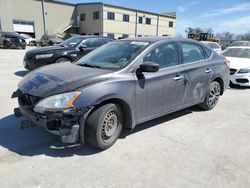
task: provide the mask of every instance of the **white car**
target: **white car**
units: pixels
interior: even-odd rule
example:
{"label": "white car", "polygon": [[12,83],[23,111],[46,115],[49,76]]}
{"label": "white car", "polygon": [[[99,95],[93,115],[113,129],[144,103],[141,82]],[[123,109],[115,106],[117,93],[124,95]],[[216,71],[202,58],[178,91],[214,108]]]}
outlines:
{"label": "white car", "polygon": [[222,48],[221,47],[218,43],[214,42],[206,41],[201,41],[201,42],[215,51],[215,52],[220,53],[222,52]]}
{"label": "white car", "polygon": [[232,84],[242,86],[250,86],[250,46],[236,46],[232,47],[229,47],[220,54],[224,55],[226,58],[226,59],[230,61],[230,80]]}
{"label": "white car", "polygon": [[30,35],[26,34],[19,34],[23,37],[24,37],[26,44],[30,46],[36,46],[37,44],[36,39],[31,37]]}

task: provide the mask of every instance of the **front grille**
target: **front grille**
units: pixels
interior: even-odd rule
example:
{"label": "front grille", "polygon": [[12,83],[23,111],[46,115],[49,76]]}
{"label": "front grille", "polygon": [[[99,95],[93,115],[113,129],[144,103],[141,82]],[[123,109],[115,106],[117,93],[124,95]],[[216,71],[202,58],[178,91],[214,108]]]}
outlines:
{"label": "front grille", "polygon": [[247,79],[236,79],[236,82],[241,83],[249,83],[249,80]]}
{"label": "front grille", "polygon": [[236,73],[237,69],[230,69],[230,75],[232,75]]}
{"label": "front grille", "polygon": [[32,55],[34,54],[26,53],[24,57],[25,62],[26,61],[29,61],[33,59],[34,56]]}

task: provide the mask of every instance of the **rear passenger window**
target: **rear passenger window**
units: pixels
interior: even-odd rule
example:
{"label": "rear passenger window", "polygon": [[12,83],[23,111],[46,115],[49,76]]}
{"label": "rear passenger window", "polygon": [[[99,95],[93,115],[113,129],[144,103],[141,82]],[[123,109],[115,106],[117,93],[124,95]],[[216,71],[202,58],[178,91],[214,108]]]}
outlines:
{"label": "rear passenger window", "polygon": [[204,60],[205,58],[204,52],[201,46],[197,45],[198,44],[188,43],[181,43],[181,46],[183,54],[183,59],[184,63],[188,63],[198,61]]}
{"label": "rear passenger window", "polygon": [[169,43],[156,48],[144,57],[143,62],[147,62],[148,61],[153,62],[159,64],[159,68],[163,68],[172,66],[177,65],[178,65],[178,51],[176,45],[173,43]]}
{"label": "rear passenger window", "polygon": [[205,53],[205,57],[206,59],[210,58],[210,57],[212,53],[213,52],[209,49],[205,47],[204,48]]}

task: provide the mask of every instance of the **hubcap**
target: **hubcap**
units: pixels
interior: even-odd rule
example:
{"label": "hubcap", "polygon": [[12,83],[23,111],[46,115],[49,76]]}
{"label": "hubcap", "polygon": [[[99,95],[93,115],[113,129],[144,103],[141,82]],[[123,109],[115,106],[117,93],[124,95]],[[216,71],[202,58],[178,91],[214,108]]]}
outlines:
{"label": "hubcap", "polygon": [[208,103],[210,107],[211,107],[215,106],[219,98],[220,94],[220,90],[219,86],[214,86],[211,90],[209,95],[209,99]]}
{"label": "hubcap", "polygon": [[112,111],[108,113],[105,117],[103,122],[102,131],[102,135],[103,139],[107,140],[108,139],[116,132],[118,125],[118,120],[117,116],[115,112]]}

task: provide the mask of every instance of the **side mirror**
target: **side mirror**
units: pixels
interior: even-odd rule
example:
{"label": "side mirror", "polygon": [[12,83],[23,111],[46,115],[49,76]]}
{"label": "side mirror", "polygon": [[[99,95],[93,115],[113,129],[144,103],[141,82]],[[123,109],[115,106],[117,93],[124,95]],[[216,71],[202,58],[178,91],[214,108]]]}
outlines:
{"label": "side mirror", "polygon": [[87,46],[85,45],[81,45],[78,47],[80,51],[84,51],[85,48],[86,50]]}
{"label": "side mirror", "polygon": [[142,72],[157,72],[159,69],[159,65],[157,63],[151,62],[147,61],[149,62],[144,62],[144,63],[140,65],[139,71]]}

